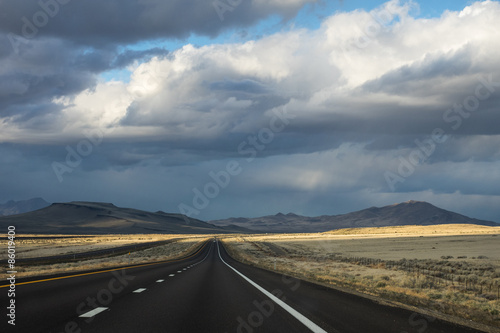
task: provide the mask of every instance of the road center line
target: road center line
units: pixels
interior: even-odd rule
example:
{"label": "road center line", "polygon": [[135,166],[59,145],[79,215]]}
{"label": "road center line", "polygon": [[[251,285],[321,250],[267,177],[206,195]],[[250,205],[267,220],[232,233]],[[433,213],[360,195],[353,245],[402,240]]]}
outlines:
{"label": "road center line", "polygon": [[108,309],[107,307],[97,307],[95,309],[81,315],[78,317],[83,317],[87,318],[89,317],[93,317],[98,314]]}
{"label": "road center line", "polygon": [[315,333],[328,333],[306,317],[272,294],[254,282],[224,261],[222,258],[220,253],[219,242],[217,242],[218,253],[221,260],[225,264],[257,289],[260,291],[278,305],[282,307],[286,311]]}
{"label": "road center line", "polygon": [[161,279],[156,281],[158,283],[164,282],[163,281],[165,280]]}
{"label": "road center line", "polygon": [[[194,253],[187,257],[163,261],[144,264],[134,265],[121,267],[98,271],[91,272],[72,275],[69,275],[51,278],[39,280],[31,281],[16,283],[16,286],[20,285],[36,283],[70,278],[97,274],[114,271],[127,269],[134,268],[143,267],[152,265],[156,265],[175,262],[182,261],[186,260],[195,256],[199,253],[210,243],[206,242],[203,246]],[[5,288],[10,287],[10,283],[5,285],[0,285],[0,288]]]}
{"label": "road center line", "polygon": [[133,291],[133,293],[140,293],[148,289],[144,288],[140,288],[138,289]]}

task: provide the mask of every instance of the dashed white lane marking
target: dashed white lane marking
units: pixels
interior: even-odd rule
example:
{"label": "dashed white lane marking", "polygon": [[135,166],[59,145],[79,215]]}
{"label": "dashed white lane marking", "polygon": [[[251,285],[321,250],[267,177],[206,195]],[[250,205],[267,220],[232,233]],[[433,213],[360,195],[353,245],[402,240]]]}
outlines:
{"label": "dashed white lane marking", "polygon": [[307,327],[314,333],[328,333],[306,317],[272,294],[254,282],[224,261],[221,256],[220,252],[219,243],[217,242],[218,253],[221,260],[225,264],[239,275],[257,289],[273,301],[280,306]]}
{"label": "dashed white lane marking", "polygon": [[188,269],[187,268],[183,268],[184,271]]}
{"label": "dashed white lane marking", "polygon": [[165,280],[161,279],[156,281],[158,283],[164,282],[163,281]]}
{"label": "dashed white lane marking", "polygon": [[182,273],[182,271],[177,271],[177,273]]}
{"label": "dashed white lane marking", "polygon": [[133,291],[133,293],[140,293],[146,290],[146,288],[140,288],[138,289]]}
{"label": "dashed white lane marking", "polygon": [[170,274],[169,277],[171,277],[175,276],[175,274]]}
{"label": "dashed white lane marking", "polygon": [[84,318],[92,317],[108,309],[107,307],[97,307],[95,309],[81,315],[78,317],[86,317]]}

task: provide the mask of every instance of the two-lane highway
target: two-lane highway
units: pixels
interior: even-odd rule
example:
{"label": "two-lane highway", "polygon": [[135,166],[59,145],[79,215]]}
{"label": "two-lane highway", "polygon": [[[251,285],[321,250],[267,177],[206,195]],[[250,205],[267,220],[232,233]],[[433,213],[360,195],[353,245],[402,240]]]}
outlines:
{"label": "two-lane highway", "polygon": [[[241,333],[264,332],[388,332],[464,333],[476,331],[400,309],[381,305],[376,302],[242,264],[230,258],[222,245],[215,241],[209,241],[196,253],[187,259],[90,274],[19,284],[16,291],[16,328],[9,326],[6,315],[0,325],[0,332],[213,332],[237,332]],[[4,310],[7,304],[6,287],[0,289],[0,301]]]}

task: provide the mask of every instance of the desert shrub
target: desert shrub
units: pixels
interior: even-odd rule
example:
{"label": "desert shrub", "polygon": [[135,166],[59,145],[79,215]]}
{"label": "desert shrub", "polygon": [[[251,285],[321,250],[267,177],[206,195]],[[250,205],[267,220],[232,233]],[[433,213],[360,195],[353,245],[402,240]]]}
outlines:
{"label": "desert shrub", "polygon": [[443,269],[446,273],[450,274],[455,273],[456,269],[452,267],[444,267]]}
{"label": "desert shrub", "polygon": [[453,259],[454,257],[449,255],[447,256],[441,256],[441,259],[445,259],[445,260],[449,259]]}
{"label": "desert shrub", "polygon": [[386,287],[387,284],[385,283],[387,282],[383,282],[381,281],[377,283],[376,286],[378,288],[382,288]]}
{"label": "desert shrub", "polygon": [[473,282],[477,282],[479,278],[478,277],[476,274],[469,274],[467,277],[468,280]]}
{"label": "desert shrub", "polygon": [[349,281],[353,281],[355,280],[355,276],[351,274],[343,273],[342,272],[341,277],[344,279]]}
{"label": "desert shrub", "polygon": [[436,282],[435,284],[434,280],[426,278],[427,279],[419,280],[417,282],[417,287],[423,289],[436,289],[437,287]]}
{"label": "desert shrub", "polygon": [[469,300],[470,298],[467,294],[460,292],[451,292],[446,295],[446,296],[450,301],[456,303],[460,303]]}
{"label": "desert shrub", "polygon": [[415,277],[408,277],[410,276],[403,278],[400,283],[402,287],[409,288],[415,288],[416,286],[416,282],[417,282]]}
{"label": "desert shrub", "polygon": [[433,300],[442,299],[443,297],[443,295],[439,293],[431,293],[428,295],[430,299],[435,299]]}

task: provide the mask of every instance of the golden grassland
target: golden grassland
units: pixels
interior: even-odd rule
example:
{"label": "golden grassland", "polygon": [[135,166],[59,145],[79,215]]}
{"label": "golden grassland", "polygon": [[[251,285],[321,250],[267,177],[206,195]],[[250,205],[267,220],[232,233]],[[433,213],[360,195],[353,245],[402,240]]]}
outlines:
{"label": "golden grassland", "polygon": [[[16,258],[32,258],[77,253],[105,249],[127,245],[189,237],[193,239],[192,235],[169,235],[155,234],[133,235],[52,235],[24,234],[16,239]],[[7,238],[0,240],[0,246],[6,248]],[[6,259],[6,254],[2,252],[0,259]]]}
{"label": "golden grassland", "polygon": [[346,229],[319,234],[282,234],[225,236],[223,241],[230,254],[240,261],[259,267],[337,288],[353,291],[398,303],[410,305],[500,328],[500,228],[469,225],[440,225],[427,227],[422,226]]}
{"label": "golden grassland", "polygon": [[[19,252],[26,257],[38,257],[81,252],[147,242],[176,239],[171,243],[137,251],[133,251],[127,254],[94,259],[40,265],[16,263],[17,278],[49,275],[115,267],[131,264],[136,264],[180,258],[193,252],[201,243],[214,236],[200,235],[129,235],[95,236],[81,236],[73,238],[61,237],[61,235],[52,235],[52,239],[46,239],[47,235],[30,235],[31,239],[16,239],[16,257],[23,258],[17,255]],[[0,279],[6,278],[7,274],[0,272]],[[7,244],[2,244],[3,248],[6,248]]]}
{"label": "golden grassland", "polygon": [[[488,227],[472,225],[439,225],[435,226],[416,226],[346,229],[312,234],[217,235],[224,243],[229,253],[236,259],[249,264],[325,285],[401,304],[413,306],[500,328],[500,227]],[[16,258],[40,257],[89,251],[154,241],[173,240],[171,243],[125,254],[90,260],[72,261],[47,265],[20,264],[16,266],[18,278],[66,273],[180,258],[196,250],[201,243],[216,235],[150,235],[63,236],[59,235],[24,235],[16,240]],[[0,247],[7,248],[7,240],[0,241]],[[4,251],[0,259],[7,259]],[[0,279],[7,275],[0,273]]]}

